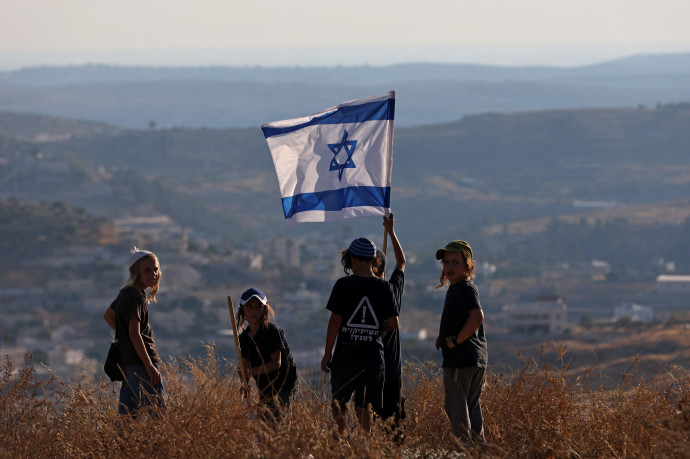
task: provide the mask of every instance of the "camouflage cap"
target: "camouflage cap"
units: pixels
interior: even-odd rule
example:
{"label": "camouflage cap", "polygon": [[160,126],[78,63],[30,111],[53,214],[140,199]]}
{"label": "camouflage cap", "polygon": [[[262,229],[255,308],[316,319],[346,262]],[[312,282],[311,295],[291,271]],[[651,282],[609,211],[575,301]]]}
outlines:
{"label": "camouflage cap", "polygon": [[460,240],[456,240],[449,243],[443,248],[436,251],[436,259],[438,260],[442,259],[445,252],[457,253],[458,252],[463,252],[471,259],[473,255],[472,250],[470,246],[466,241]]}

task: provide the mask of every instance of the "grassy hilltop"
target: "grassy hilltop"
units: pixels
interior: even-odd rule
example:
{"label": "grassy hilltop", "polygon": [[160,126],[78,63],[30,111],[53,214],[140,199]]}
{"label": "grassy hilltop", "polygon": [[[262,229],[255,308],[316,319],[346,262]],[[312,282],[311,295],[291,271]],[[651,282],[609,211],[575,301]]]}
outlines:
{"label": "grassy hilltop", "polygon": [[[0,303],[0,453],[3,457],[427,457],[690,457],[690,314],[687,303],[655,293],[655,278],[673,264],[675,274],[690,274],[690,129],[690,61],[687,54],[654,58],[645,56],[574,69],[418,65],[322,69],[118,69],[100,66],[28,69],[0,74]],[[390,443],[379,424],[368,438],[354,430],[346,439],[334,440],[328,381],[320,373],[302,369],[303,385],[287,422],[272,432],[252,415],[254,403],[240,400],[238,381],[229,340],[216,329],[226,323],[225,295],[247,282],[273,288],[272,302],[304,285],[326,296],[332,283],[327,270],[303,261],[328,258],[321,235],[333,237],[333,247],[361,232],[380,231],[380,219],[355,219],[343,224],[302,225],[285,232],[274,169],[259,123],[316,111],[339,101],[387,91],[394,85],[398,92],[392,196],[398,234],[409,257],[402,324],[435,331],[443,293],[434,289],[439,270],[432,253],[450,239],[470,240],[479,261],[497,269],[477,276],[487,323],[491,359],[483,400],[488,448],[468,450],[451,439],[443,406],[443,389],[432,337],[403,343],[407,438],[403,446]],[[119,385],[104,382],[101,369],[108,331],[100,316],[123,279],[119,258],[136,240],[165,253],[166,289],[154,314],[183,310],[190,314],[190,330],[167,330],[154,320],[162,348],[171,347],[162,371],[169,398],[166,414],[125,423],[115,410]],[[515,335],[499,330],[502,305],[531,300],[544,294],[565,297],[572,327],[567,335]],[[299,267],[270,258],[258,273],[241,265],[241,251],[260,254],[260,247],[286,237],[305,240]],[[321,309],[289,328],[291,343],[312,351],[322,345],[325,326]],[[656,323],[610,322],[614,307],[626,301],[655,307]],[[82,350],[97,361],[84,361],[81,376],[59,376],[51,357],[63,354],[66,346]],[[167,221],[165,239],[148,229],[130,230],[120,220],[149,217]],[[594,260],[608,262],[611,271],[597,280],[584,268]],[[24,362],[9,359],[26,350],[35,354]],[[213,335],[219,347],[202,347]],[[189,247],[181,249],[182,235],[189,236]],[[219,325],[216,302],[225,314]]]}
{"label": "grassy hilltop", "polygon": [[[162,367],[169,398],[167,412],[159,417],[142,416],[136,421],[126,422],[114,411],[118,386],[85,376],[72,382],[54,378],[46,384],[35,379],[31,365],[20,368],[6,360],[0,369],[0,452],[3,457],[255,457],[458,457],[460,452],[472,457],[687,457],[690,445],[690,372],[678,366],[648,374],[639,371],[640,365],[619,376],[612,388],[603,389],[601,377],[590,368],[570,375],[564,351],[556,349],[560,361],[554,366],[524,359],[512,375],[489,373],[485,387],[483,406],[488,447],[468,450],[451,438],[443,408],[443,392],[439,368],[430,363],[407,365],[404,372],[407,419],[407,439],[401,447],[389,441],[378,423],[367,438],[355,430],[345,438],[336,441],[329,406],[329,388],[325,381],[311,385],[303,384],[287,421],[272,431],[252,415],[254,402],[241,401],[233,363],[219,360],[211,346],[205,358],[173,360]],[[301,374],[317,381],[321,375]]]}

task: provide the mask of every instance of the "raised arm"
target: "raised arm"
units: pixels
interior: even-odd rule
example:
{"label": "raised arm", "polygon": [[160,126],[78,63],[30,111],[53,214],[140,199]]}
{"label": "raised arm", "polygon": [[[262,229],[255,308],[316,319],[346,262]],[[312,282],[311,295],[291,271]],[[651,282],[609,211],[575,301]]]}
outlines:
{"label": "raised arm", "polygon": [[386,230],[390,236],[396,262],[395,268],[403,272],[404,272],[406,261],[404,253],[401,245],[394,230],[395,222],[393,213],[389,213],[388,219],[385,215],[383,218],[383,224]]}

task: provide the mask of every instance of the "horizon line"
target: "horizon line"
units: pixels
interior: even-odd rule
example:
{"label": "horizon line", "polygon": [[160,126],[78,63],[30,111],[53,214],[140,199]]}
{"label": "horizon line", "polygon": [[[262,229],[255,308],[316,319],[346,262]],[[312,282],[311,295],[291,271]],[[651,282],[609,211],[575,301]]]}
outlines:
{"label": "horizon line", "polygon": [[6,72],[38,67],[74,67],[92,65],[120,67],[246,67],[287,68],[383,67],[405,64],[444,64],[501,67],[540,67],[573,68],[598,64],[643,55],[669,55],[690,53],[690,43],[672,42],[642,44],[628,43],[598,44],[549,44],[537,46],[530,44],[490,45],[449,45],[433,46],[411,45],[399,47],[385,46],[361,48],[330,47],[294,48],[285,49],[271,48],[240,49],[188,48],[152,48],[96,50],[30,50],[24,51],[0,50],[0,71]]}

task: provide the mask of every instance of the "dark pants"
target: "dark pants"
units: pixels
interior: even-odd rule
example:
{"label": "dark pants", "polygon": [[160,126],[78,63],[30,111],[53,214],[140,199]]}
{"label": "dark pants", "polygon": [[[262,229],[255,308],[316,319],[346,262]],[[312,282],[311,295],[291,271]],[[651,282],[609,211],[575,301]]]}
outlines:
{"label": "dark pants", "polygon": [[394,380],[385,382],[383,388],[383,401],[382,408],[379,415],[386,424],[387,429],[390,429],[390,433],[393,435],[393,439],[398,443],[403,443],[405,432],[403,421],[406,417],[404,408],[405,400],[402,396],[402,379],[399,378]]}
{"label": "dark pants", "polygon": [[382,419],[386,420],[395,415],[396,422],[404,417],[404,401],[402,397],[402,381],[400,377],[397,380],[385,381],[383,388],[383,397],[382,408],[379,414]]}
{"label": "dark pants", "polygon": [[478,367],[471,367],[467,368],[443,368],[443,379],[445,391],[445,410],[450,422],[451,434],[472,444],[476,441],[480,443],[485,443],[482,414],[480,400],[484,378],[485,369]]}
{"label": "dark pants", "polygon": [[298,383],[296,382],[293,387],[280,392],[275,396],[264,397],[261,401],[263,406],[260,408],[259,417],[265,422],[280,422],[282,419],[285,412],[289,411],[292,402],[298,391]]}
{"label": "dark pants", "polygon": [[332,369],[331,380],[333,404],[340,409],[346,409],[346,405],[350,400],[354,392],[355,407],[362,408],[367,408],[370,404],[374,412],[380,412],[382,403],[382,397],[384,378],[384,371],[381,369],[357,369],[348,368],[344,369]]}
{"label": "dark pants", "polygon": [[118,408],[118,414],[130,414],[136,418],[135,411],[139,408],[146,406],[154,406],[165,407],[165,402],[164,398],[165,394],[162,382],[155,386],[150,385],[148,375],[144,365],[130,365],[123,368],[124,379],[121,386]]}

